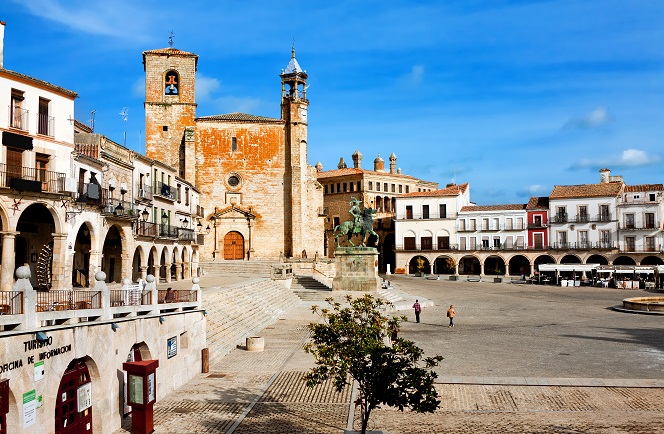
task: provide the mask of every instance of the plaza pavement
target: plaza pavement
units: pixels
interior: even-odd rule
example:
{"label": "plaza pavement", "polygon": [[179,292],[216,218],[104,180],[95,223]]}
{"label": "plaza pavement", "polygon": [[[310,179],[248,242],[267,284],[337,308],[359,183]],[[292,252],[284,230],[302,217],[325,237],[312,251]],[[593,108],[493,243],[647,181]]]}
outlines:
{"label": "plaza pavement", "polygon": [[[417,414],[385,408],[372,412],[370,428],[396,433],[664,433],[664,316],[631,314],[610,310],[626,297],[655,295],[642,290],[622,290],[607,288],[564,288],[551,286],[456,282],[400,276],[388,276],[393,285],[408,294],[434,301],[434,306],[423,309],[421,323],[402,323],[401,336],[413,340],[429,354],[440,354],[445,358],[437,369],[439,376],[436,387],[441,397],[441,408],[432,414]],[[301,349],[308,335],[305,325],[317,318],[311,315],[310,304],[303,302],[261,333],[266,343],[264,352],[250,353],[238,348],[212,366],[209,374],[200,374],[187,385],[155,405],[155,428],[158,433],[340,433],[352,424],[351,411],[352,391],[349,387],[338,394],[329,383],[311,390],[303,384],[302,376],[313,364],[313,359]],[[200,279],[204,294],[242,281],[243,276]],[[451,303],[456,308],[455,328],[448,328],[445,312]],[[174,288],[184,287],[189,282],[172,282]],[[411,309],[399,313],[415,319]],[[130,428],[129,418],[124,426]]]}

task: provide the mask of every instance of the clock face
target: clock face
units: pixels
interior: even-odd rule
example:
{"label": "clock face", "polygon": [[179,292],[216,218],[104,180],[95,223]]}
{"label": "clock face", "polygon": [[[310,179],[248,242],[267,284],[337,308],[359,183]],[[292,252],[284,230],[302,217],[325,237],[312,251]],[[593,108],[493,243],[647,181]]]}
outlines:
{"label": "clock face", "polygon": [[301,108],[300,109],[300,118],[304,121],[308,120],[307,119],[307,109],[303,107]]}

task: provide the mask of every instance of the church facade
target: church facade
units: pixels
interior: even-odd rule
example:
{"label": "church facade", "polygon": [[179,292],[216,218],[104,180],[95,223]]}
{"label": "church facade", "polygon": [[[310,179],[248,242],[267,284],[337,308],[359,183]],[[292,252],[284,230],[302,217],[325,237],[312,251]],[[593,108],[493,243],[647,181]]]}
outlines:
{"label": "church facade", "polygon": [[178,176],[192,183],[200,192],[200,204],[206,211],[201,227],[210,229],[200,253],[200,260],[227,260],[276,259],[280,257],[299,257],[306,253],[323,252],[323,190],[316,178],[316,169],[308,164],[307,113],[309,103],[306,93],[307,74],[298,64],[293,49],[290,61],[281,74],[281,115],[280,119],[237,113],[198,117],[196,112],[195,85],[198,55],[170,47],[142,52],[146,81],[146,156],[176,168]]}

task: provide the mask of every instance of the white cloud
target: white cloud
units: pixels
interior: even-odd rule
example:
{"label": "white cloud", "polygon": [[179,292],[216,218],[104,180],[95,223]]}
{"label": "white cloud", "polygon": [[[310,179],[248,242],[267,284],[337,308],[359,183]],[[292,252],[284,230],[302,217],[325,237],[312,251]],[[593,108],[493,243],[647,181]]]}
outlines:
{"label": "white cloud", "polygon": [[564,124],[562,128],[565,129],[587,129],[598,128],[607,125],[613,121],[613,117],[605,107],[599,107],[594,110],[581,116],[573,117]]}
{"label": "white cloud", "polygon": [[400,77],[398,80],[402,85],[415,86],[420,85],[423,80],[425,72],[425,67],[422,65],[413,65],[408,73]]}
{"label": "white cloud", "polygon": [[212,99],[211,94],[216,91],[220,89],[221,85],[219,80],[215,78],[207,77],[201,74],[196,74],[196,100],[202,102],[207,101]]}
{"label": "white cloud", "polygon": [[517,192],[517,196],[522,197],[527,197],[529,198],[535,196],[541,196],[549,191],[547,187],[537,184],[533,184],[525,187]]}
{"label": "white cloud", "polygon": [[145,39],[144,34],[149,15],[137,6],[141,2],[126,2],[119,0],[111,2],[97,2],[70,0],[65,3],[58,0],[34,0],[28,1],[12,0],[16,3],[26,8],[32,14],[48,20],[57,22],[74,30],[90,34],[117,37],[136,41]]}
{"label": "white cloud", "polygon": [[614,169],[639,167],[656,165],[662,163],[662,157],[657,154],[649,154],[645,151],[631,148],[623,151],[618,155],[608,156],[604,158],[585,158],[573,164],[569,169],[576,170],[588,169],[595,170],[604,167]]}
{"label": "white cloud", "polygon": [[141,77],[137,79],[136,80],[132,86],[132,95],[138,98],[144,99],[145,97],[145,77]]}

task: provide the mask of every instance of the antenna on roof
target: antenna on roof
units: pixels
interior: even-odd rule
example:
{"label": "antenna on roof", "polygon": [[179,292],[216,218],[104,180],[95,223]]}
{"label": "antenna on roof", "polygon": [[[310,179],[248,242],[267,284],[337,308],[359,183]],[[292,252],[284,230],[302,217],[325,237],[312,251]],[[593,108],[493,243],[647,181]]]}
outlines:
{"label": "antenna on roof", "polygon": [[453,176],[452,181],[451,179],[452,184],[456,184],[456,165],[454,162],[453,167]]}
{"label": "antenna on roof", "polygon": [[172,48],[173,46],[173,38],[175,34],[174,33],[172,29],[169,33],[169,47]]}
{"label": "antenna on roof", "polygon": [[95,116],[96,110],[92,110],[90,116],[89,125],[91,129],[91,132],[94,133],[94,128]]}
{"label": "antenna on roof", "polygon": [[121,112],[119,113],[121,116],[123,120],[124,124],[124,140],[123,145],[126,149],[126,124],[128,117],[128,109],[127,107],[123,107]]}

